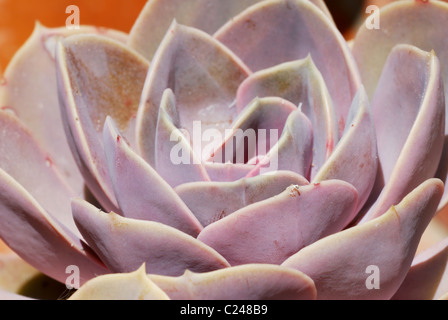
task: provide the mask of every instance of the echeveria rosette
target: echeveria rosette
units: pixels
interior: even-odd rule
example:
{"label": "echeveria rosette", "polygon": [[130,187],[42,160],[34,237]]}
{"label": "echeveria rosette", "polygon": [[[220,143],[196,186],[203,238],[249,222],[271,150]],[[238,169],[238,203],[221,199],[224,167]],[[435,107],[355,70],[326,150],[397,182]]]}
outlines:
{"label": "echeveria rosette", "polygon": [[[446,50],[437,34],[427,35],[428,27],[414,27],[416,14],[436,24],[448,15],[448,5],[437,1],[404,1],[382,8],[381,30],[360,29],[351,50],[336,27],[323,1],[294,0],[240,1],[202,0],[152,0],[146,5],[129,35],[87,27],[75,32],[40,27],[9,65],[0,88],[0,120],[3,129],[0,138],[0,236],[24,261],[64,284],[67,265],[79,266],[82,286],[72,298],[173,299],[440,299],[448,290],[446,264],[448,251],[446,239],[416,255],[422,236],[438,210],[443,209],[446,172],[445,130]],[[373,265],[381,270],[380,290],[368,290],[366,268]],[[246,147],[238,132],[252,129],[257,133],[258,152]],[[181,153],[188,163],[173,163],[173,149]],[[278,137],[259,135],[260,130],[279,133]],[[197,135],[212,143],[197,144]],[[215,140],[208,129],[224,138]],[[381,54],[371,56],[372,46]],[[83,182],[91,193],[83,194]],[[414,14],[399,13],[407,9]]]}

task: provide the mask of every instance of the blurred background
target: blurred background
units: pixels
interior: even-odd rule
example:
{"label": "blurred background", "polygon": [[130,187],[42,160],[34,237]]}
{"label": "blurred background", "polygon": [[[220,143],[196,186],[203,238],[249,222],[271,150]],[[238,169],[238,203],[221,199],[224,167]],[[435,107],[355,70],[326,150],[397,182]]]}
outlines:
{"label": "blurred background", "polygon": [[[57,27],[65,25],[65,21],[68,16],[65,12],[66,7],[70,5],[77,5],[80,9],[80,16],[81,24],[94,25],[117,29],[125,32],[129,32],[140,11],[148,0],[0,0],[0,74],[4,71],[12,56],[31,34],[37,21],[48,27]],[[355,26],[366,18],[365,9],[370,4],[381,6],[394,0],[325,0],[332,13],[336,23],[347,38],[353,37],[356,30]]]}

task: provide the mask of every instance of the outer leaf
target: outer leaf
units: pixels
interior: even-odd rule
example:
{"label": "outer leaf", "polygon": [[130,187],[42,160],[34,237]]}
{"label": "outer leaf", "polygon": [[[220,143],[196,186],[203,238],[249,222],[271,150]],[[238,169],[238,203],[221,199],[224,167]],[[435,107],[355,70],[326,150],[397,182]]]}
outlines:
{"label": "outer leaf", "polygon": [[101,276],[91,280],[86,283],[69,298],[69,300],[169,300],[168,296],[146,276],[145,267],[144,265],[137,270],[128,274],[113,274]]}
{"label": "outer leaf", "polygon": [[14,56],[0,80],[0,109],[12,110],[30,131],[35,139],[41,144],[51,158],[54,165],[60,168],[63,176],[76,192],[81,196],[83,191],[84,183],[67,144],[60,112],[57,92],[55,62],[55,53],[57,41],[71,35],[88,33],[99,34],[122,42],[126,41],[126,35],[118,31],[101,28],[82,26],[78,29],[72,30],[65,28],[47,28],[36,22],[34,31],[28,40]]}
{"label": "outer leaf", "polygon": [[[299,270],[310,276],[315,282],[318,293],[318,299],[390,299],[398,289],[407,274],[418,245],[421,235],[432,218],[436,210],[443,193],[443,183],[437,179],[430,179],[422,184],[403,199],[398,206],[392,207],[383,215],[373,220],[322,239],[303,249],[285,261],[282,265]],[[367,284],[370,284],[370,276],[378,276],[369,269],[372,265],[374,272],[380,272],[379,283],[379,289],[369,290]]]}
{"label": "outer leaf", "polygon": [[104,122],[107,115],[111,116],[116,122],[123,134],[133,143],[134,131],[133,119],[136,115],[144,80],[148,69],[148,62],[119,43],[103,37],[88,35],[70,37],[59,44],[56,56],[58,87],[60,98],[61,110],[69,143],[78,165],[91,191],[105,208],[116,208],[116,202],[106,168],[107,168],[101,137]]}
{"label": "outer leaf", "polygon": [[0,220],[4,222],[0,224],[0,236],[10,248],[31,265],[45,274],[65,284],[67,276],[66,268],[71,265],[76,265],[80,270],[80,284],[97,275],[107,273],[106,269],[87,245],[60,224],[38,204],[34,198],[13,179],[2,170],[0,170]]}
{"label": "outer leaf", "polygon": [[8,112],[0,112],[0,127],[2,130],[0,133],[0,168],[4,170],[22,186],[47,210],[60,222],[70,229],[74,234],[79,235],[71,214],[70,203],[70,198],[76,194],[67,183],[49,155],[41,147],[34,137],[12,113]]}
{"label": "outer leaf", "polygon": [[220,0],[153,0],[148,2],[141,12],[138,18],[130,32],[128,45],[143,54],[148,60],[152,59],[165,34],[173,20],[177,21],[181,24],[197,28],[211,34],[214,32],[226,22],[244,9],[256,3],[260,2],[260,0],[228,0],[224,1]]}
{"label": "outer leaf", "polygon": [[195,273],[187,271],[181,276],[176,278],[153,275],[149,275],[150,279],[166,292],[171,299],[176,300],[313,300],[316,296],[316,291],[312,280],[303,273],[293,270],[273,265],[258,265],[254,264],[228,268],[221,270],[205,273]]}
{"label": "outer leaf", "polygon": [[394,295],[392,299],[401,300],[430,300],[438,297],[435,294],[447,265],[448,257],[448,239],[445,240],[419,254],[415,257],[410,269],[399,289]]}
{"label": "outer leaf", "polygon": [[114,213],[106,214],[83,200],[75,200],[72,205],[75,221],[87,241],[102,259],[107,266],[114,272],[130,272],[137,269],[142,263],[146,263],[147,272],[157,274],[175,276],[179,276],[187,269],[198,272],[205,272],[230,266],[226,260],[214,250],[192,237],[176,229],[157,222],[136,220],[121,217]]}
{"label": "outer leaf", "polygon": [[367,221],[383,213],[392,205],[399,203],[404,196],[421,183],[435,175],[442,152],[444,142],[445,114],[445,103],[439,62],[434,52],[428,53],[410,45],[398,45],[391,53],[378,86],[377,92],[372,100],[372,112],[374,117],[378,140],[378,152],[381,169],[378,176],[379,181],[384,180],[385,186],[379,198],[374,206],[362,220]]}

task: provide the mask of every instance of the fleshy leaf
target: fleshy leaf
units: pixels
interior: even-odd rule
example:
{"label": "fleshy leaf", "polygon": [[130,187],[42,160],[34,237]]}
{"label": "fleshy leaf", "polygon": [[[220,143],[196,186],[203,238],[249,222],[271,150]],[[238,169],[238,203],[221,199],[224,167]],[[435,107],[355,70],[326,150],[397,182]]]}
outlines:
{"label": "fleshy leaf", "polygon": [[59,106],[56,81],[55,61],[55,53],[57,41],[71,35],[88,33],[99,34],[125,43],[127,35],[122,32],[101,28],[82,26],[78,29],[69,30],[68,28],[47,28],[36,22],[34,32],[12,59],[0,81],[0,109],[13,111],[30,131],[34,137],[48,153],[54,165],[60,168],[63,176],[80,197],[84,186],[84,182],[73,158],[65,136]]}
{"label": "fleshy leaf", "polygon": [[383,213],[392,205],[399,203],[403,197],[425,180],[434,177],[441,157],[444,142],[445,114],[445,103],[439,62],[434,52],[428,53],[410,45],[397,45],[391,53],[384,70],[372,102],[372,113],[375,121],[380,169],[378,181],[384,180],[385,186],[377,201],[362,221],[367,221]]}
{"label": "fleshy leaf", "polygon": [[233,267],[206,273],[194,273],[187,270],[181,277],[170,277],[153,275],[149,275],[150,279],[160,287],[172,300],[314,300],[316,296],[316,290],[312,280],[304,274],[295,270],[274,265],[251,264],[253,265],[248,265]]}
{"label": "fleshy leaf", "polygon": [[[155,161],[154,165],[155,169],[161,176],[161,177],[173,187],[185,183],[199,181],[209,181],[210,179],[203,165],[201,155],[196,153],[192,148],[191,137],[185,136],[179,128],[180,124],[176,104],[175,98],[171,89],[166,89],[162,97],[157,124],[155,148]],[[196,139],[195,130],[193,130],[193,139]]]}
{"label": "fleshy leaf", "polygon": [[448,239],[443,241],[419,254],[415,257],[410,269],[399,289],[394,295],[392,299],[397,300],[430,300],[436,298],[435,294],[443,274],[443,273],[447,267],[448,255]]}
{"label": "fleshy leaf", "polygon": [[153,0],[148,2],[141,12],[138,18],[130,32],[128,45],[143,54],[148,60],[152,59],[165,34],[173,20],[179,21],[178,23],[199,29],[210,34],[213,33],[226,22],[246,8],[262,0],[228,0],[224,1],[220,0]]}
{"label": "fleshy leaf", "polygon": [[306,58],[309,54],[322,74],[334,104],[339,132],[342,132],[351,101],[358,90],[360,79],[356,65],[349,49],[344,39],[335,26],[319,8],[308,1],[298,0],[269,0],[252,6],[230,21],[214,34],[216,38],[228,47],[248,65],[251,70],[257,71],[286,62]]}
{"label": "fleshy leaf", "polygon": [[75,221],[86,240],[109,268],[114,272],[131,272],[145,263],[147,272],[157,274],[175,276],[179,276],[187,269],[198,272],[205,272],[230,266],[226,260],[214,250],[192,237],[176,229],[157,222],[137,220],[122,217],[112,212],[108,214],[101,211],[83,200],[74,200],[72,204]]}
{"label": "fleshy leaf", "polygon": [[308,58],[291,62],[287,62],[255,73],[248,77],[239,87],[237,98],[237,106],[238,110],[244,108],[250,101],[256,97],[277,96],[285,99],[300,107],[300,109],[310,120],[312,125],[314,138],[313,147],[313,159],[312,178],[329,156],[330,156],[338,140],[338,125],[334,113],[332,102],[324,81],[319,71],[313,63],[311,56],[306,57]]}
{"label": "fleshy leaf", "polygon": [[100,276],[87,282],[70,297],[69,300],[169,300],[169,297],[155,284],[150,280],[146,274],[144,265],[135,271],[127,274],[112,274]]}
{"label": "fleshy leaf", "polygon": [[353,185],[357,189],[359,196],[357,209],[356,212],[360,210],[367,200],[374,184],[378,166],[378,159],[374,123],[369,108],[369,103],[364,90],[362,87],[355,97],[347,120],[347,125],[343,136],[333,153],[311,182],[316,183],[330,179],[338,179],[346,181]]}
{"label": "fleshy leaf", "polygon": [[86,244],[61,225],[37,203],[35,199],[21,186],[4,171],[0,169],[0,220],[4,222],[0,224],[0,236],[10,248],[31,265],[45,274],[63,283],[67,280],[66,268],[71,265],[76,265],[80,271],[80,284],[97,275],[107,273],[106,269]]}
{"label": "fleshy leaf", "polygon": [[435,213],[443,192],[443,183],[438,179],[431,179],[426,181],[409,194],[396,206],[392,206],[386,213],[375,219],[365,223],[326,237],[303,249],[285,261],[282,265],[302,271],[313,279],[316,285],[319,300],[340,299],[346,300],[357,299],[390,299],[398,289],[405,277],[413,260],[420,238],[426,227]]}
{"label": "fleshy leaf", "polygon": [[236,110],[234,102],[238,86],[250,73],[246,66],[228,49],[209,35],[196,29],[180,25],[173,21],[151,64],[143,91],[140,108],[137,117],[137,139],[139,152],[152,166],[155,160],[154,149],[157,122],[159,109],[164,91],[168,88],[172,90],[176,98],[179,121],[183,129],[192,134],[194,121],[201,122],[203,131],[210,127],[217,128],[221,130],[231,124],[236,116]]}
{"label": "fleshy leaf", "polygon": [[56,55],[57,67],[57,80],[61,106],[61,111],[69,143],[81,171],[89,188],[103,206],[109,209],[116,208],[116,203],[107,171],[107,167],[102,142],[102,132],[104,121],[108,115],[114,119],[120,130],[133,146],[135,133],[135,119],[142,89],[148,68],[148,62],[118,42],[103,37],[91,35],[78,35],[70,37],[59,43]]}
{"label": "fleshy leaf", "polygon": [[2,128],[0,135],[0,168],[4,170],[22,186],[49,212],[60,222],[70,229],[74,234],[79,235],[71,214],[70,203],[70,198],[76,194],[67,183],[49,155],[44,151],[29,130],[28,131],[15,115],[9,112],[0,112],[0,128]]}
{"label": "fleshy leaf", "polygon": [[309,245],[321,238],[333,233],[340,231],[354,214],[357,202],[357,191],[346,182],[334,180],[314,185],[301,186],[293,185],[277,196],[250,205],[208,226],[199,234],[198,239],[221,253],[231,265],[238,265],[248,263],[266,263],[279,264],[304,247]]}
{"label": "fleshy leaf", "polygon": [[362,24],[356,35],[353,45],[353,54],[357,62],[364,86],[365,86],[368,96],[372,98],[385,65],[390,53],[395,46],[399,44],[406,44],[413,45],[428,52],[434,50],[441,62],[442,71],[444,83],[448,83],[448,44],[444,41],[439,41],[445,37],[445,30],[448,29],[448,22],[445,17],[448,13],[448,4],[441,1],[428,1],[404,0],[394,2],[381,8],[379,13],[381,18],[379,30],[373,30],[369,29],[367,24]]}
{"label": "fleshy leaf", "polygon": [[132,150],[118,131],[111,118],[107,118],[104,128],[104,145],[110,176],[119,206],[125,217],[136,219],[160,222],[173,227],[193,236],[196,236],[202,229],[201,225],[185,204],[169,185],[162,179],[156,171]]}
{"label": "fleshy leaf", "polygon": [[259,176],[237,180],[232,182],[202,182],[190,183],[178,186],[175,190],[178,194],[199,220],[204,227],[217,221],[238,210],[256,202],[264,200],[282,193],[285,189],[291,185],[305,185],[309,183],[305,178],[292,172],[286,171],[277,171],[272,174]]}
{"label": "fleshy leaf", "polygon": [[207,171],[209,178],[210,176],[210,181],[227,182],[232,182],[243,178],[247,176],[250,172],[254,170],[254,164],[233,163],[206,162],[202,164]]}

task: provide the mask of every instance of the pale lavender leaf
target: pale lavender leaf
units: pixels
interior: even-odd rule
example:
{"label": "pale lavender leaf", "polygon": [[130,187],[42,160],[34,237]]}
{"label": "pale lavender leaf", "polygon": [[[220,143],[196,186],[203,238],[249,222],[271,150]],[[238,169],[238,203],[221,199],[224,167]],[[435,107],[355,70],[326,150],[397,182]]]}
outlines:
{"label": "pale lavender leaf", "polygon": [[11,177],[0,169],[0,220],[4,222],[0,224],[0,236],[10,248],[31,265],[45,274],[63,283],[67,280],[66,267],[76,265],[79,269],[80,283],[83,283],[91,278],[108,272],[102,263],[86,244],[68,230],[43,209],[31,195]]}
{"label": "pale lavender leaf", "polygon": [[234,52],[248,65],[251,70],[256,71],[267,68],[286,62],[305,58],[310,55],[323,76],[334,105],[339,132],[342,132],[345,125],[345,118],[353,98],[358,90],[360,79],[357,68],[349,48],[334,24],[318,7],[308,1],[276,0],[262,2],[251,7],[230,21],[215,33],[215,37]]}
{"label": "pale lavender leaf", "polygon": [[410,267],[422,234],[435,213],[443,192],[443,183],[438,179],[431,179],[424,182],[409,194],[396,206],[392,206],[386,213],[375,219],[326,237],[303,249],[285,261],[282,265],[302,271],[313,279],[316,285],[319,299],[341,299],[345,300],[358,299],[390,299],[402,283]]}
{"label": "pale lavender leaf", "polygon": [[106,116],[111,116],[130,143],[134,145],[135,127],[135,119],[144,82],[148,68],[148,62],[136,53],[131,51],[119,42],[103,37],[91,35],[76,35],[68,38],[59,43],[56,55],[58,88],[61,106],[61,112],[69,144],[89,188],[101,204],[106,208],[116,208],[116,203],[107,171],[107,167],[102,142],[102,130]]}
{"label": "pale lavender leaf", "polygon": [[[185,183],[199,181],[209,181],[210,179],[206,170],[203,165],[201,154],[197,154],[192,148],[197,144],[202,142],[202,135],[198,138],[193,128],[193,138],[186,132],[183,133],[180,128],[179,116],[177,111],[175,98],[171,89],[166,89],[162,97],[157,124],[155,146],[155,159],[154,168],[167,183],[172,187]],[[200,146],[198,152],[201,152]]]}
{"label": "pale lavender leaf", "polygon": [[32,133],[34,137],[48,153],[55,165],[60,168],[63,176],[80,197],[84,186],[84,182],[74,160],[66,140],[60,114],[56,82],[55,59],[56,42],[71,35],[89,33],[101,35],[124,42],[127,36],[123,33],[118,31],[81,25],[79,29],[57,28],[47,28],[36,22],[34,31],[30,37],[14,56],[5,71],[0,83],[0,110],[12,110]]}
{"label": "pale lavender leaf", "polygon": [[291,62],[287,62],[270,68],[259,71],[251,75],[240,85],[237,96],[237,109],[240,110],[246,106],[251,100],[257,97],[277,96],[285,99],[300,107],[300,109],[308,118],[311,122],[313,130],[313,146],[312,150],[313,158],[313,166],[311,176],[313,178],[319,169],[331,154],[335,145],[337,144],[339,135],[338,131],[338,127],[331,99],[321,74],[312,60],[311,56],[306,57],[308,58]]}
{"label": "pale lavender leaf", "polygon": [[277,171],[271,174],[242,179],[231,182],[200,182],[184,184],[175,188],[176,192],[199,220],[204,227],[219,220],[238,210],[256,202],[267,199],[282,193],[285,189],[291,185],[305,185],[309,182],[303,177],[290,171]]}
{"label": "pale lavender leaf", "polygon": [[303,186],[292,185],[278,195],[245,207],[222,219],[208,226],[199,234],[198,239],[221,253],[231,265],[239,265],[247,263],[266,263],[279,264],[303,248],[326,236],[339,231],[346,225],[348,219],[353,216],[357,203],[357,192],[355,188],[346,182],[334,180]]}
{"label": "pale lavender leaf", "polygon": [[218,253],[198,240],[178,230],[158,222],[136,220],[122,217],[112,212],[108,214],[80,199],[75,199],[72,203],[74,219],[86,240],[101,258],[111,271],[122,273],[136,271],[144,262],[146,266],[146,271],[150,273],[173,276],[179,276],[187,269],[198,272],[205,272],[224,268],[229,266],[228,262]]}
{"label": "pale lavender leaf", "polygon": [[161,288],[172,300],[314,300],[316,296],[316,290],[312,280],[304,274],[295,270],[274,265],[260,264],[248,264],[248,265],[233,267],[206,273],[195,273],[187,271],[181,276],[175,278],[171,277],[152,275],[148,277]]}
{"label": "pale lavender leaf", "polygon": [[55,217],[58,221],[66,226],[76,235],[80,236],[72,218],[70,204],[70,197],[77,195],[67,183],[60,171],[49,154],[45,152],[41,146],[35,139],[31,132],[24,126],[18,118],[11,113],[2,111],[0,114],[0,126],[2,129],[0,133],[0,168],[4,170],[34,197],[39,203],[43,207]]}
{"label": "pale lavender leaf", "polygon": [[103,133],[104,139],[104,145],[110,176],[119,207],[125,217],[142,220],[156,221],[173,227],[193,236],[196,236],[202,229],[201,225],[185,204],[169,185],[155,170],[132,150],[118,131],[112,119],[108,117],[106,120]]}
{"label": "pale lavender leaf", "polygon": [[362,221],[367,221],[385,212],[390,206],[399,203],[404,196],[425,180],[433,177],[436,173],[441,156],[444,142],[445,114],[445,103],[439,61],[433,52],[429,53],[409,45],[398,45],[392,51],[385,67],[372,102],[372,113],[374,118],[377,135],[378,152],[381,177],[379,181],[384,180],[385,186],[377,201]]}
{"label": "pale lavender leaf", "polygon": [[210,34],[214,32],[225,23],[246,8],[262,0],[228,0],[224,1],[220,0],[151,0],[145,5],[130,32],[128,42],[129,46],[135,49],[145,56],[149,60],[151,61],[172,21],[175,19],[178,23],[199,29]]}
{"label": "pale lavender leaf", "polygon": [[202,132],[210,127],[222,130],[230,125],[236,117],[237,112],[234,103],[238,85],[247,77],[250,72],[247,68],[231,51],[209,35],[199,30],[189,27],[183,26],[173,22],[159,48],[152,62],[145,84],[137,117],[137,138],[139,153],[153,166],[155,159],[155,139],[158,115],[163,94],[166,89],[171,89],[175,95],[180,126],[192,135],[194,121],[202,123]]}
{"label": "pale lavender leaf", "polygon": [[347,125],[341,140],[328,160],[322,167],[312,181],[315,183],[330,179],[338,179],[346,181],[353,185],[357,189],[359,197],[356,211],[358,212],[366,202],[372,190],[377,172],[378,164],[378,158],[375,131],[373,120],[370,112],[369,103],[364,90],[362,87],[355,97],[349,114],[347,120]]}

